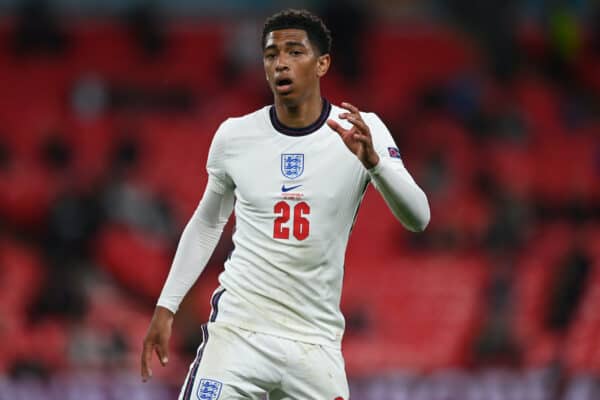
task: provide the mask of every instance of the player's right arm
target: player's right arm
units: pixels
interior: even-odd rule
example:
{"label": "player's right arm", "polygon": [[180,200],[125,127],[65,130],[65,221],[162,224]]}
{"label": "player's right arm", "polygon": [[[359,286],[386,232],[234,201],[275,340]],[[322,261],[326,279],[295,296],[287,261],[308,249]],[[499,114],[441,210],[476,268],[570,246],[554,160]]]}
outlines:
{"label": "player's right arm", "polygon": [[209,178],[209,182],[199,206],[183,231],[169,274],[164,286],[143,344],[143,348],[141,364],[141,374],[145,381],[152,375],[150,364],[153,350],[157,353],[158,358],[163,366],[168,362],[168,343],[171,333],[171,327],[175,313],[184,297],[204,269],[218,242],[224,227],[233,209],[233,194],[230,190],[222,194],[215,191],[213,178]]}
{"label": "player's right arm", "polygon": [[141,356],[141,374],[144,381],[152,376],[151,364],[152,354],[155,351],[163,367],[168,363],[168,342],[171,335],[171,329],[174,316],[184,297],[203,271],[219,240],[224,227],[233,211],[234,199],[233,184],[226,175],[224,166],[225,154],[225,143],[222,132],[223,124],[215,135],[209,151],[207,166],[209,174],[208,182],[201,200],[196,210],[183,231],[170,271],[160,296],[152,319],[143,343],[143,348]]}

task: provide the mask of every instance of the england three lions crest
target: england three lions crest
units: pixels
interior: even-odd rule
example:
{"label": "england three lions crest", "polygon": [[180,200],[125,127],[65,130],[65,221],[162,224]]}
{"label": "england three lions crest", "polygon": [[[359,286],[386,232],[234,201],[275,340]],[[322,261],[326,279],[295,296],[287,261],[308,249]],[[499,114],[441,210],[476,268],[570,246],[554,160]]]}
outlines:
{"label": "england three lions crest", "polygon": [[290,179],[294,179],[302,175],[304,168],[304,154],[281,154],[281,169],[282,173],[285,177]]}
{"label": "england three lions crest", "polygon": [[222,387],[222,383],[221,382],[209,379],[201,379],[198,387],[197,396],[199,400],[217,400],[220,395]]}

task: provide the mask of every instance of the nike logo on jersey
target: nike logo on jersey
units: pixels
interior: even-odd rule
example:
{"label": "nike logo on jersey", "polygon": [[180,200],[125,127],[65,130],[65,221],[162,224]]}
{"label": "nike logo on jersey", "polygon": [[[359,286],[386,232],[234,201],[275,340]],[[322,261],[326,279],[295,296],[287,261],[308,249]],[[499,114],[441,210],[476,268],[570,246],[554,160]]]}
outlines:
{"label": "nike logo on jersey", "polygon": [[286,188],[285,183],[283,186],[282,184],[281,191],[284,192],[288,192],[290,191],[298,188],[303,185],[298,185],[287,187]]}

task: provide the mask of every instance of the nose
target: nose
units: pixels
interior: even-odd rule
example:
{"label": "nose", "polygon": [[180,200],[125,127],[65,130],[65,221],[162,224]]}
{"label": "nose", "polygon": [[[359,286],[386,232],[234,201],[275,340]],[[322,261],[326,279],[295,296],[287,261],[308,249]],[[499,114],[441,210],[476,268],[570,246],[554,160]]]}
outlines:
{"label": "nose", "polygon": [[286,60],[285,57],[280,56],[276,58],[275,68],[278,72],[286,70],[289,68]]}

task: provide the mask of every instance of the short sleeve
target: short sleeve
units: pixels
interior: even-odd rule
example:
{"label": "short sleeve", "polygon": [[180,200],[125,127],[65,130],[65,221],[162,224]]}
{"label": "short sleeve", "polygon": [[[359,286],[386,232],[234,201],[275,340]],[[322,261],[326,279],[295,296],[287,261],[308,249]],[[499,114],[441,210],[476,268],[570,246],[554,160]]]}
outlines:
{"label": "short sleeve", "polygon": [[363,117],[370,129],[374,147],[379,156],[383,158],[389,159],[393,162],[403,164],[401,158],[400,151],[391,134],[381,119],[374,113],[365,113]]}
{"label": "short sleeve", "polygon": [[211,182],[213,183],[212,187],[217,193],[222,194],[229,190],[233,190],[234,186],[235,186],[227,171],[226,162],[227,153],[226,149],[228,122],[226,119],[218,128],[214,136],[210,147],[206,166],[208,174],[212,177]]}

